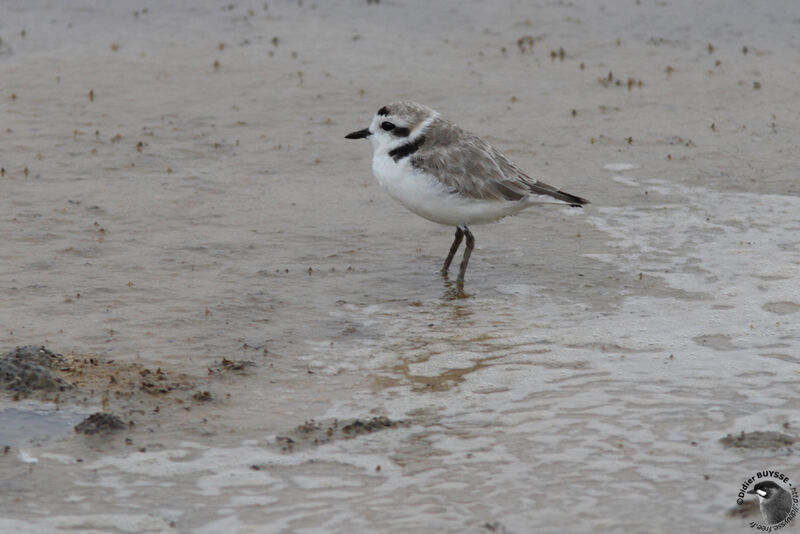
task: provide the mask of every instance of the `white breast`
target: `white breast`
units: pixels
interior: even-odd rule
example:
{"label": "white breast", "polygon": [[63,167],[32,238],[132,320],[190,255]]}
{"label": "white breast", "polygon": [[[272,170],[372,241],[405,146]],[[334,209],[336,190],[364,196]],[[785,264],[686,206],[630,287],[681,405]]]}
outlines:
{"label": "white breast", "polygon": [[376,151],[373,158],[373,173],[378,183],[387,191],[389,195],[415,214],[439,224],[454,226],[465,224],[479,224],[493,222],[508,215],[515,213],[529,205],[526,201],[512,202],[472,199],[450,191],[432,176],[425,175],[412,167],[407,157],[397,162],[385,152]]}

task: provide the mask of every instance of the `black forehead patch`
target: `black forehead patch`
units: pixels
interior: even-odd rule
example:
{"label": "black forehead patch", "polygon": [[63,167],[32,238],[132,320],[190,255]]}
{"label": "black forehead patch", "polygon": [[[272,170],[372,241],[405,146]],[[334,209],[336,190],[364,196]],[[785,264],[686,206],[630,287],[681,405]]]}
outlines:
{"label": "black forehead patch", "polygon": [[377,113],[380,116],[385,116],[389,114],[388,108],[385,106],[384,106],[380,108]]}

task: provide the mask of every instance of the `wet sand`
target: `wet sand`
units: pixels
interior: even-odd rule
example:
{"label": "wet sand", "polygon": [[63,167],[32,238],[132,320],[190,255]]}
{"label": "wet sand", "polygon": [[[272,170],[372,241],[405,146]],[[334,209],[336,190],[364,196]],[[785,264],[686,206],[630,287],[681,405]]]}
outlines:
{"label": "wet sand", "polygon": [[[745,532],[750,518],[731,514],[741,482],[757,470],[774,468],[800,478],[797,443],[790,440],[729,447],[726,436],[765,431],[797,439],[800,425],[800,181],[797,177],[800,7],[791,1],[710,3],[637,1],[537,3],[308,2],[201,3],[183,7],[140,4],[5,2],[0,7],[0,274],[0,353],[33,343],[65,355],[80,393],[0,399],[0,479],[0,530],[19,532],[420,532]],[[454,230],[421,220],[392,201],[370,177],[371,145],[342,138],[367,124],[379,106],[406,97],[426,104],[505,151],[533,176],[592,201],[584,211],[547,206],[474,230],[476,243],[463,299],[438,274]],[[134,425],[108,436],[75,434],[71,426],[103,409]]]}

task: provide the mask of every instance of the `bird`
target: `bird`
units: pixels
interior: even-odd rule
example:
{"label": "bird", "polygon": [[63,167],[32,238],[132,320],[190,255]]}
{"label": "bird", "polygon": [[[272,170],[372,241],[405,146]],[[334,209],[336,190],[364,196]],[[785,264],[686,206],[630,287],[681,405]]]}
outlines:
{"label": "bird", "polygon": [[347,134],[346,139],[370,139],[374,149],[372,164],[373,174],[378,183],[388,194],[411,212],[435,223],[456,227],[455,236],[441,271],[446,279],[452,261],[464,237],[466,242],[457,280],[461,288],[475,241],[469,225],[491,223],[536,204],[553,203],[581,207],[589,201],[532,178],[500,151],[476,135],[457,126],[429,107],[412,101],[397,101],[379,108],[367,128]]}
{"label": "bird", "polygon": [[773,525],[781,522],[786,519],[792,510],[793,500],[790,492],[772,480],[767,480],[755,484],[753,488],[746,493],[750,494],[754,494],[758,496],[762,515],[767,525]]}

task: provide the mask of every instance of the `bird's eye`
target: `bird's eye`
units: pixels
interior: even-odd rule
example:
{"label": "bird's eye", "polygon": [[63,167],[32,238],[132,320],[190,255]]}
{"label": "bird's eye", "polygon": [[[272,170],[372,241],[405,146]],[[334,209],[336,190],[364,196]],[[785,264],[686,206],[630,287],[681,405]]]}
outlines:
{"label": "bird's eye", "polygon": [[390,122],[386,121],[381,124],[381,128],[386,131],[390,131],[394,129],[395,125]]}

